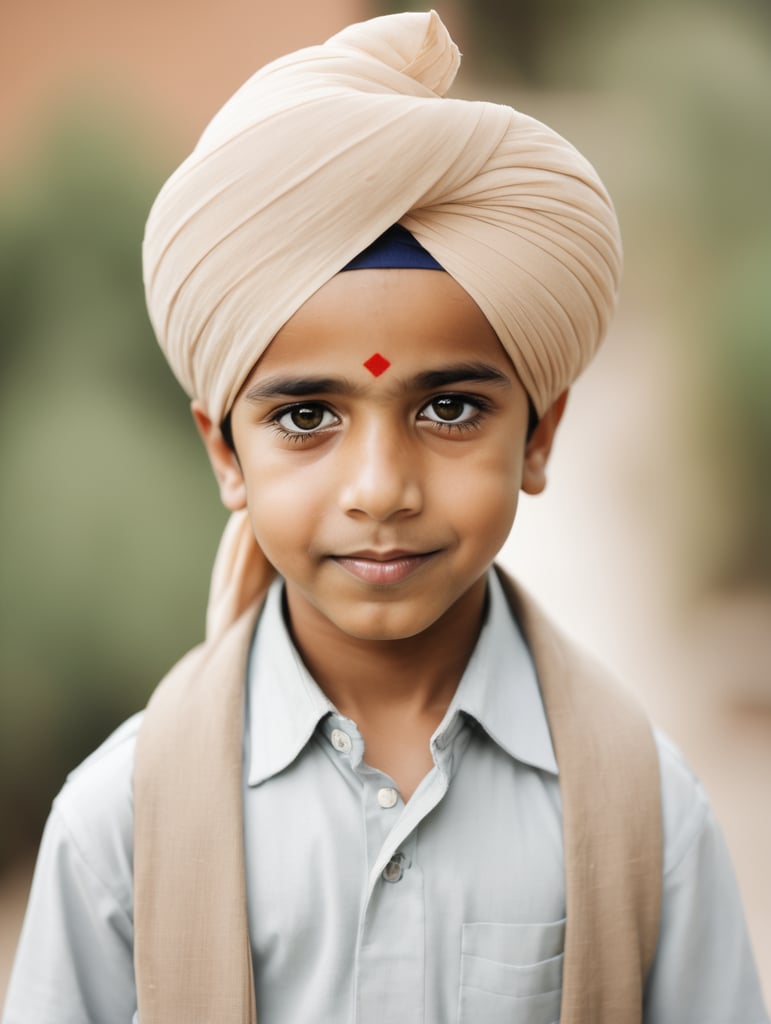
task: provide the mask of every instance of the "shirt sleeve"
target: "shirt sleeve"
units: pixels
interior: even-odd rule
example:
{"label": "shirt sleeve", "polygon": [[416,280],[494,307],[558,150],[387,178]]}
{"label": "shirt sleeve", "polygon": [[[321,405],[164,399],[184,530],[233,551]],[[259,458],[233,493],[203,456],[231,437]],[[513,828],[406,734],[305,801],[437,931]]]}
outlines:
{"label": "shirt sleeve", "polygon": [[132,867],[131,848],[131,770],[133,763],[133,743],[120,742],[97,752],[73,774],[55,801],[43,835],[23,926],[8,990],[1,1024],[130,1024],[136,1007],[133,961]]}
{"label": "shirt sleeve", "polygon": [[657,950],[646,990],[644,1024],[768,1024],[738,889],[727,848],[703,790],[672,745],[663,740],[661,747],[665,852],[661,925]]}

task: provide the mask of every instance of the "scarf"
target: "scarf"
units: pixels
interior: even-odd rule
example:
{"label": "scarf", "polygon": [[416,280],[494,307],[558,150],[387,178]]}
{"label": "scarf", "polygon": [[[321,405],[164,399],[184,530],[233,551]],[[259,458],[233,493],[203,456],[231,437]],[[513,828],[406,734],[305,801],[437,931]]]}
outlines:
{"label": "scarf", "polygon": [[[256,1024],[243,845],[242,748],[244,693],[248,653],[258,609],[252,607],[216,641],[208,641],[180,662],[156,690],[147,709],[138,740],[135,770],[134,951],[140,1024]],[[561,1024],[641,1024],[643,989],[657,943],[661,895],[662,841],[658,758],[649,724],[633,698],[596,663],[555,628],[523,590],[502,573],[503,586],[533,656],[560,773],[566,889],[566,925]]]}

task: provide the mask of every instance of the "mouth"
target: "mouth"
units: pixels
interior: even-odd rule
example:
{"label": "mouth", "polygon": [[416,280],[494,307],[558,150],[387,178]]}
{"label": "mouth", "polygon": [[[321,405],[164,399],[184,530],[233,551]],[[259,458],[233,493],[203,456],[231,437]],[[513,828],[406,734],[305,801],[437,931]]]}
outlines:
{"label": "mouth", "polygon": [[436,556],[438,552],[413,553],[401,551],[382,552],[362,551],[350,555],[333,556],[332,560],[353,577],[367,583],[378,585],[386,585],[400,583],[409,578]]}

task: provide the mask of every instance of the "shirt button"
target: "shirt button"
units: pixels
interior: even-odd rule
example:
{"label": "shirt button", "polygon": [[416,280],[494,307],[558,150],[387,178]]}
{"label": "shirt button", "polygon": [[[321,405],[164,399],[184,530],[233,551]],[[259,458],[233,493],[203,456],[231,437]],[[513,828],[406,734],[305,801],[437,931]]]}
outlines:
{"label": "shirt button", "polygon": [[382,877],[386,882],[393,883],[400,881],[403,875],[403,864],[404,856],[401,854],[395,854],[385,867],[382,873]]}
{"label": "shirt button", "polygon": [[384,809],[388,809],[392,808],[396,805],[398,798],[398,794],[397,790],[391,787],[385,787],[378,790],[377,799],[379,806]]}
{"label": "shirt button", "polygon": [[349,753],[352,748],[352,741],[348,734],[341,730],[337,729],[333,729],[331,735],[331,743],[336,750],[342,753]]}

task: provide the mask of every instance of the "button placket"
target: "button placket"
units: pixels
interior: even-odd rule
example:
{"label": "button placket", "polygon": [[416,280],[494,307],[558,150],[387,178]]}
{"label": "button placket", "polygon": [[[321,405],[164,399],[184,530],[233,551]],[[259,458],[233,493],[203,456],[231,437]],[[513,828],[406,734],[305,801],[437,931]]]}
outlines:
{"label": "button placket", "polygon": [[398,1021],[402,1024],[424,1024],[426,1018],[422,996],[425,978],[426,933],[424,887],[420,868],[415,862],[414,843],[408,840],[386,864],[397,863],[388,871],[394,873],[393,881],[387,885],[382,870],[378,873],[378,885],[368,904],[361,926],[356,962],[356,1022],[379,1020]]}
{"label": "button placket", "polygon": [[403,876],[406,863],[406,859],[404,854],[400,852],[393,855],[383,870],[382,875],[384,881],[392,884],[400,881]]}

